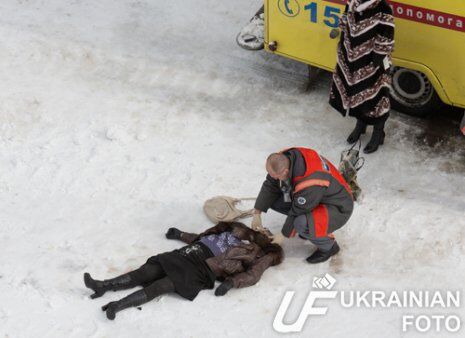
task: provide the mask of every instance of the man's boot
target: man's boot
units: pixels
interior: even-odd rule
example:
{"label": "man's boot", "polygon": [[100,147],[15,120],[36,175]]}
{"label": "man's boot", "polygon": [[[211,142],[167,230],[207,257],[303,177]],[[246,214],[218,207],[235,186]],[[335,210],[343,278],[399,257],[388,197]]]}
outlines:
{"label": "man's boot", "polygon": [[352,144],[359,140],[360,136],[366,132],[367,125],[362,121],[357,119],[357,121],[356,125],[354,129],[351,133],[347,139],[348,144]]}
{"label": "man's boot", "polygon": [[87,288],[91,289],[95,292],[90,297],[93,299],[100,297],[107,291],[111,290],[114,291],[127,289],[138,285],[132,279],[129,273],[119,276],[115,278],[101,281],[93,279],[89,273],[84,273],[84,282]]}
{"label": "man's boot", "polygon": [[323,262],[327,261],[330,257],[337,254],[340,250],[340,249],[336,241],[335,241],[333,245],[329,251],[322,251],[318,249],[310,256],[306,259],[308,263],[314,264]]}
{"label": "man's boot", "polygon": [[103,312],[104,310],[108,319],[113,320],[115,319],[116,313],[123,310],[131,307],[135,307],[143,304],[147,302],[148,298],[144,290],[139,290],[125,297],[118,301],[111,302],[101,307]]}
{"label": "man's boot", "polygon": [[373,133],[371,138],[369,142],[364,149],[364,154],[368,154],[372,153],[376,151],[380,145],[384,144],[385,135],[384,128],[384,122],[374,125],[373,129]]}

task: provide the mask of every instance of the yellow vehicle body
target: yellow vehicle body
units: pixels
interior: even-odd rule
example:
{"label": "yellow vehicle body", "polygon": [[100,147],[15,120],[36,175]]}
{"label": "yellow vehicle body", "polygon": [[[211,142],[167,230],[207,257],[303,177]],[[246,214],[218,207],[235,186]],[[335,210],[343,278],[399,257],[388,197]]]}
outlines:
{"label": "yellow vehicle body", "polygon": [[[395,66],[413,70],[423,73],[431,83],[441,100],[446,104],[465,108],[465,0],[387,0],[393,8],[396,26],[395,37],[395,51],[393,55],[393,62]],[[265,48],[277,54],[290,58],[330,71],[334,70],[336,63],[336,50],[339,39],[336,30],[346,2],[342,0],[265,0]],[[332,31],[333,37],[329,37]]]}

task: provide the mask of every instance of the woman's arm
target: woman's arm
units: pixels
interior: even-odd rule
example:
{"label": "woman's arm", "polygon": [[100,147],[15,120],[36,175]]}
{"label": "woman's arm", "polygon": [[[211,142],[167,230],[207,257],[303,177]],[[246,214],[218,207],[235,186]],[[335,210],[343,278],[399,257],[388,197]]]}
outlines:
{"label": "woman's arm", "polygon": [[271,266],[274,258],[273,258],[272,254],[267,254],[259,259],[245,271],[234,275],[228,276],[225,280],[215,291],[215,296],[222,296],[226,294],[231,288],[242,288],[254,285],[258,282],[266,269]]}
{"label": "woman's arm", "polygon": [[175,239],[180,240],[186,244],[190,244],[195,241],[204,236],[215,234],[219,234],[226,231],[230,228],[229,224],[221,222],[217,225],[208,229],[200,234],[191,233],[185,232],[176,228],[169,228],[166,234],[165,233],[166,238],[171,239]]}
{"label": "woman's arm", "polygon": [[229,223],[221,222],[217,224],[217,225],[206,230],[197,236],[200,237],[198,238],[214,234],[220,234],[226,231],[229,231],[230,229],[231,228]]}
{"label": "woman's arm", "polygon": [[374,52],[375,52],[373,61],[375,65],[383,67],[387,70],[387,66],[391,63],[391,57],[394,50],[394,45],[395,41],[394,39],[395,31],[394,20],[392,10],[389,6],[384,13],[383,11],[383,18],[380,22],[377,27],[377,32],[375,37],[374,48]]}
{"label": "woman's arm", "polygon": [[190,233],[184,232],[176,228],[173,227],[168,229],[167,233],[165,235],[167,239],[173,239],[180,240],[186,244],[190,244],[199,238],[199,235],[194,233]]}

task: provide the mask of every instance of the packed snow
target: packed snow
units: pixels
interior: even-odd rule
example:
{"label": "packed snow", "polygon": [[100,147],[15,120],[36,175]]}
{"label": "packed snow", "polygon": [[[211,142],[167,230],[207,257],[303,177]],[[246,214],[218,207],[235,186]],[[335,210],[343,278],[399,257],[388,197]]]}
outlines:
{"label": "packed snow", "polygon": [[[336,234],[342,251],[329,262],[311,267],[304,259],[315,249],[308,242],[295,238],[284,243],[286,258],[281,265],[268,269],[258,284],[250,288],[231,290],[225,297],[215,297],[213,289],[204,291],[192,302],[170,294],[144,305],[141,311],[132,308],[119,313],[115,321],[108,321],[99,307],[132,291],[110,292],[93,301],[81,278],[85,271],[102,280],[138,267],[151,255],[181,247],[181,243],[165,239],[164,233],[171,225],[195,233],[212,226],[201,210],[204,201],[219,194],[246,198],[257,194],[265,176],[264,160],[269,153],[295,145],[315,148],[336,164],[355,120],[343,118],[328,105],[330,77],[325,73],[311,91],[306,93],[306,66],[265,52],[247,52],[236,46],[235,37],[262,2],[243,0],[225,1],[199,0],[150,1],[146,0],[8,0],[0,3],[1,68],[0,103],[0,337],[265,337],[280,336],[271,325],[286,290],[296,290],[296,298],[286,319],[294,322],[315,278],[328,273],[337,280],[334,290],[462,290],[465,274],[465,196],[465,139],[459,133],[456,119],[441,116],[426,122],[394,112],[387,124],[387,140],[377,153],[368,156],[358,179],[364,194],[348,224]],[[402,333],[401,317],[406,313],[455,314],[465,320],[464,304],[460,309],[343,309],[338,302],[321,302],[329,306],[328,315],[309,318],[300,337],[374,337],[425,336],[414,332]],[[285,217],[269,211],[264,217],[265,225],[277,233]],[[431,332],[440,338],[450,334]]]}

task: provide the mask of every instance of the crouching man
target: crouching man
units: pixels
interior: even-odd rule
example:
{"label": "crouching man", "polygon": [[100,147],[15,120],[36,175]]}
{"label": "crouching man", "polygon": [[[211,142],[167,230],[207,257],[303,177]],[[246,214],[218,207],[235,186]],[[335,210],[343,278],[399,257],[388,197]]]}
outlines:
{"label": "crouching man", "polygon": [[353,197],[350,188],[338,170],[327,160],[312,149],[304,148],[291,148],[279,153],[274,153],[269,156],[266,162],[267,177],[256,200],[252,228],[257,231],[262,229],[261,214],[270,208],[287,216],[281,232],[274,236],[273,243],[282,244],[284,238],[294,237],[297,233],[301,238],[310,240],[318,249],[306,259],[310,263],[318,263],[323,262],[339,252],[339,247],[332,233],[348,222],[353,210]]}

